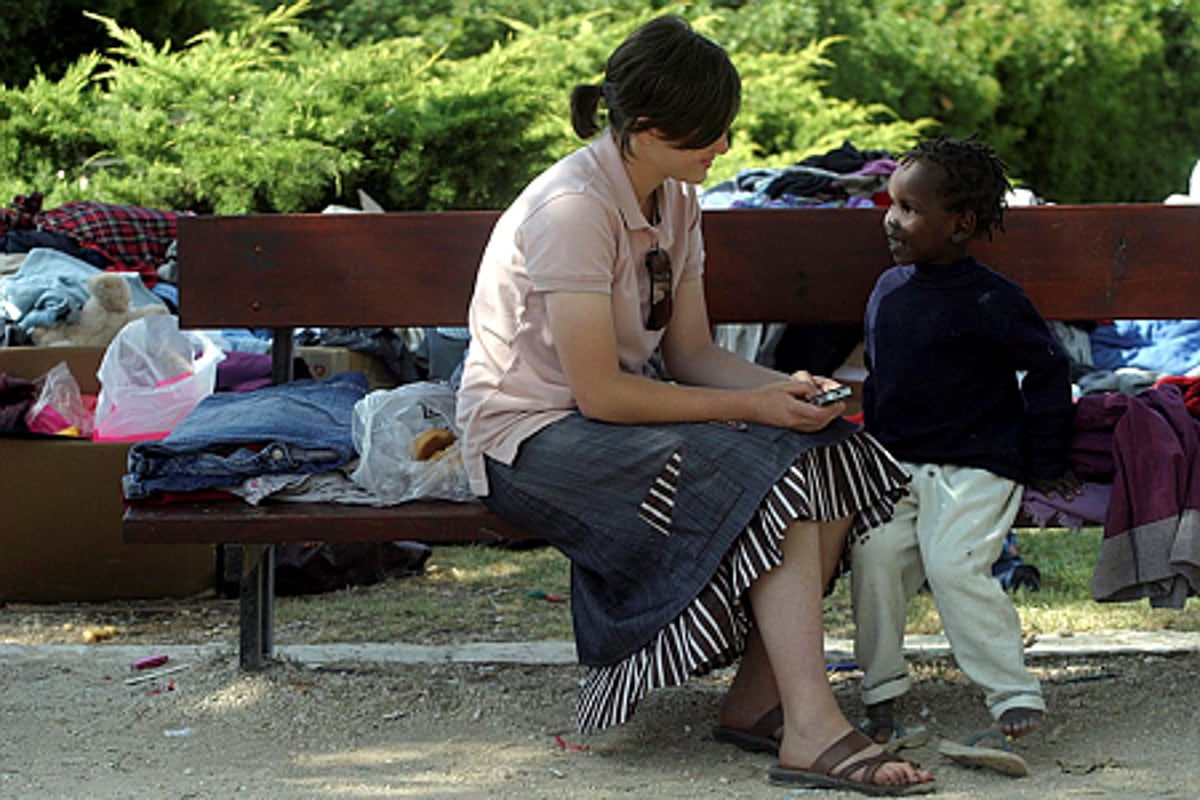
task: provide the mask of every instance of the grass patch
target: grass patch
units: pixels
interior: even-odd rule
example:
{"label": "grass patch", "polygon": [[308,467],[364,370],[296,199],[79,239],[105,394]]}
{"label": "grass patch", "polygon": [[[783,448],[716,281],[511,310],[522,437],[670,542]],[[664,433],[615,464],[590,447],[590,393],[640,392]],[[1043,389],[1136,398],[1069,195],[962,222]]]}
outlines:
{"label": "grass patch", "polygon": [[[1099,527],[1074,531],[1058,528],[1017,530],[1020,557],[1040,570],[1042,584],[1037,592],[1022,588],[1010,594],[1026,635],[1065,632],[1078,633],[1123,630],[1151,631],[1160,630],[1200,631],[1200,609],[1193,601],[1183,610],[1153,609],[1146,600],[1127,603],[1098,603],[1091,598],[1092,572],[1097,562],[1103,533]],[[827,602],[826,629],[830,636],[848,637],[853,635],[849,582],[843,580]],[[907,631],[914,634],[939,634],[943,629],[931,594],[922,591],[909,603]]]}
{"label": "grass patch", "polygon": [[434,547],[423,575],[392,579],[376,585],[311,596],[280,598],[277,602],[277,623],[283,640],[300,639],[307,642],[401,641],[428,644],[480,641],[566,640],[572,638],[569,597],[569,566],[566,558],[550,547],[514,549],[470,545]]}
{"label": "grass patch", "polygon": [[[311,642],[402,641],[430,644],[475,641],[566,640],[572,638],[569,602],[552,602],[543,595],[569,597],[569,566],[566,558],[550,547],[515,549],[465,545],[435,547],[424,575],[309,597],[279,598],[277,613],[282,642],[298,638]],[[1094,602],[1091,597],[1091,575],[1097,560],[1102,534],[1098,527],[1075,532],[1064,529],[1021,529],[1017,536],[1022,559],[1040,569],[1042,580],[1039,591],[1019,590],[1011,595],[1026,634],[1112,630],[1163,630],[1200,631],[1200,609],[1192,602],[1184,610],[1152,609],[1146,601],[1114,604]],[[853,633],[848,580],[841,580],[826,604],[826,631],[831,637],[849,638]],[[909,604],[908,633],[940,634],[941,624],[931,596],[922,592]]]}

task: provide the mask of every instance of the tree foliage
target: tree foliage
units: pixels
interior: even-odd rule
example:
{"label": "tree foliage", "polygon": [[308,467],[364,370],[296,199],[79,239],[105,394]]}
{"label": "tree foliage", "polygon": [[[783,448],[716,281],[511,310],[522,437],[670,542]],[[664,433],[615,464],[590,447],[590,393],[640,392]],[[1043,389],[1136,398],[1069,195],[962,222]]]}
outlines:
{"label": "tree foliage", "polygon": [[1045,197],[1060,202],[1156,201],[1186,185],[1188,172],[1200,155],[1200,0],[1015,0],[1003,4],[908,0],[859,0],[860,13],[841,20],[848,44],[831,55],[838,65],[829,81],[835,95],[884,104],[903,117],[934,116],[944,132],[958,136],[977,132],[996,146],[1019,177]]}
{"label": "tree foliage", "polygon": [[[0,88],[0,199],[39,189],[51,204],[83,198],[204,212],[315,211],[332,202],[355,203],[361,189],[391,210],[501,207],[536,173],[580,143],[568,127],[567,96],[574,83],[597,79],[607,54],[638,22],[674,9],[729,49],[743,76],[744,100],[733,149],[715,165],[714,182],[745,168],[787,165],[850,141],[861,148],[899,151],[928,133],[979,134],[997,147],[1018,181],[1056,202],[1155,201],[1182,187],[1200,149],[1200,0],[1021,0],[999,5],[947,0],[705,0],[683,7],[632,0],[424,0],[401,4],[377,0],[214,0],[147,4],[144,0],[97,0],[86,15],[75,0],[46,4],[64,27],[63,43],[80,27],[103,38],[103,47],[83,46],[72,60],[43,58],[31,79]],[[135,12],[151,26],[135,27],[125,21]]]}
{"label": "tree foliage", "polygon": [[[156,45],[110,19],[96,17],[116,43],[103,54],[82,57],[58,82],[40,75],[24,89],[0,93],[0,119],[6,121],[0,151],[0,191],[10,196],[38,189],[53,203],[85,198],[201,212],[227,213],[313,211],[333,202],[354,203],[360,189],[391,210],[498,207],[508,202],[533,175],[580,143],[568,126],[567,96],[574,83],[595,80],[606,56],[627,32],[651,14],[583,13],[536,26],[506,19],[510,36],[478,55],[453,60],[420,37],[392,37],[347,47],[318,40],[300,22],[308,4],[300,2],[255,17],[226,32],[207,31],[179,47]],[[746,61],[746,130],[736,163],[788,163],[849,136],[898,145],[915,137],[916,126],[849,101],[823,100],[817,74],[825,65],[821,44],[788,60],[775,55],[752,56]],[[716,27],[717,17],[697,18],[697,26]]]}
{"label": "tree foliage", "polygon": [[0,84],[14,87],[23,85],[40,74],[54,80],[61,78],[81,56],[104,49],[111,44],[104,26],[86,16],[86,12],[106,17],[128,26],[137,25],[142,37],[160,44],[172,39],[178,43],[211,27],[231,26],[247,19],[256,9],[253,0],[0,0],[0,16],[6,23],[0,30],[0,51],[5,55],[0,64]]}

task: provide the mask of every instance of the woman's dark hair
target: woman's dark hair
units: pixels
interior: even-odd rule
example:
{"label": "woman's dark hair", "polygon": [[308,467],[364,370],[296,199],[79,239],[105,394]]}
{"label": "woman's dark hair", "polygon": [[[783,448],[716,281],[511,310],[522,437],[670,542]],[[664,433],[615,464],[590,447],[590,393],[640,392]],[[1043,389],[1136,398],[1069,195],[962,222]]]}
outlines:
{"label": "woman's dark hair", "polygon": [[971,209],[976,215],[976,235],[986,235],[990,240],[994,229],[1003,231],[1003,217],[1006,195],[1012,187],[1005,173],[1007,167],[997,156],[991,147],[972,136],[961,140],[939,137],[924,141],[902,154],[899,160],[902,165],[915,162],[934,164],[942,168],[943,177],[938,191],[945,201],[946,209],[955,213]]}
{"label": "woman's dark hair", "polygon": [[709,146],[727,132],[740,107],[740,77],[724,49],[694,31],[687,21],[675,15],[665,15],[645,23],[616,48],[607,61],[603,85],[579,84],[571,94],[571,119],[575,132],[584,139],[593,137],[601,128],[596,116],[602,99],[607,110],[607,121],[623,153],[628,154],[630,138],[639,131],[656,129],[678,148],[691,149]]}

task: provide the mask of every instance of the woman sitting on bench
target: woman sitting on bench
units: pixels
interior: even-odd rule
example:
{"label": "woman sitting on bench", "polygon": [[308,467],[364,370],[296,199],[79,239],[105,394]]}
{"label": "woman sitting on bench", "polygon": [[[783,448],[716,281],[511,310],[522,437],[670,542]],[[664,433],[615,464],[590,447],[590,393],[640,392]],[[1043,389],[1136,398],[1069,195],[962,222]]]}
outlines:
{"label": "woman sitting on bench", "polygon": [[[802,371],[789,376],[746,361],[712,343],[702,278],[704,252],[695,186],[729,145],[729,128],[740,105],[740,80],[725,51],[669,15],[646,23],[611,54],[603,85],[579,85],[572,95],[572,123],[583,139],[602,134],[534,180],[496,224],[480,266],[470,310],[471,341],[457,402],[464,456],[473,487],[493,512],[554,544],[572,561],[572,606],[578,656],[588,669],[577,718],[582,731],[626,722],[645,693],[742,660],[721,709],[717,737],[743,747],[779,753],[771,780],[790,785],[834,786],[887,794],[930,790],[931,774],[887,752],[855,730],[841,713],[826,678],[821,614],[823,589],[834,579],[852,525],[863,531],[887,517],[908,476],[875,441],[840,417],[845,404],[810,402],[837,383]],[[595,117],[602,99],[608,126],[601,131]],[[668,380],[654,374],[658,351]]]}

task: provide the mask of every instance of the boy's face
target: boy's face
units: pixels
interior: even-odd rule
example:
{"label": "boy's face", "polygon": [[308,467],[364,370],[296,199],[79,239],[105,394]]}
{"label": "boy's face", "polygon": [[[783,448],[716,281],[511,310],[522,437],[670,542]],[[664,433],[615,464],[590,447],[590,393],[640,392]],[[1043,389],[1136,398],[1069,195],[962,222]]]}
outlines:
{"label": "boy's face", "polygon": [[938,187],[943,177],[941,166],[924,162],[908,162],[898,167],[890,176],[889,185],[890,205],[885,215],[883,225],[892,257],[897,264],[921,263],[938,265],[952,263],[967,256],[967,245],[974,231],[975,215],[972,211],[952,212],[946,209]]}

